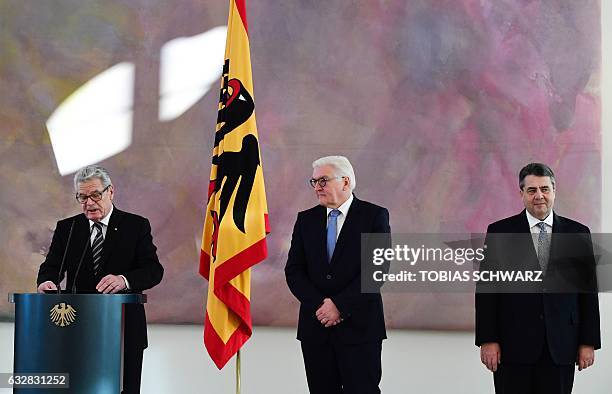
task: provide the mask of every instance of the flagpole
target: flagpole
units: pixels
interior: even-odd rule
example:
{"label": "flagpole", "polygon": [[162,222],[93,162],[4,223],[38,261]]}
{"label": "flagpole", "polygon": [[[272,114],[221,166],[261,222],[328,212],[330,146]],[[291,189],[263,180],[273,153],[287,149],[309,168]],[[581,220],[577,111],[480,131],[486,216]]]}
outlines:
{"label": "flagpole", "polygon": [[236,394],[240,394],[241,390],[241,378],[240,374],[241,368],[241,355],[240,348],[237,353],[236,360]]}

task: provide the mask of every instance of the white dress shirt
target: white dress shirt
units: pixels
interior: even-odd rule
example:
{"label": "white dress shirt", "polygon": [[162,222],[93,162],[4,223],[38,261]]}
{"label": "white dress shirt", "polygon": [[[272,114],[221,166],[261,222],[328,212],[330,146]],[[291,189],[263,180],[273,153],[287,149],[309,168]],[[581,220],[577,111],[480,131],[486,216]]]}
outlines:
{"label": "white dress shirt", "polygon": [[[111,204],[111,208],[108,214],[98,222],[102,225],[102,231],[103,241],[106,237],[107,230],[111,215],[114,209],[114,208]],[[94,246],[93,245],[94,240],[97,233],[97,232],[92,231],[92,228],[95,222],[91,220],[89,220],[90,235],[90,245]]]}
{"label": "white dress shirt", "polygon": [[540,229],[537,225],[541,222],[544,222],[546,225],[547,233],[550,234],[552,233],[553,225],[553,214],[552,209],[547,217],[543,220],[538,219],[532,215],[526,210],[527,219],[529,224],[530,230],[532,234],[532,238],[536,252],[537,254],[538,248],[538,238],[540,233]]}
{"label": "white dress shirt", "polygon": [[[338,238],[340,233],[348,212],[353,200],[353,194],[351,194],[349,198],[341,205],[336,209],[340,211],[340,213],[337,218],[337,222],[336,241]],[[329,214],[335,208],[327,208],[327,220],[329,224]]]}

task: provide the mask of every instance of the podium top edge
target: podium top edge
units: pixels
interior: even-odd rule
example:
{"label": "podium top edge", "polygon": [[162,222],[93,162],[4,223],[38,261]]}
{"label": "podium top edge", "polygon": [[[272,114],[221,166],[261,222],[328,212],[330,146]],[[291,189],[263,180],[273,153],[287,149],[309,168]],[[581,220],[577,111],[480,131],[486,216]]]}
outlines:
{"label": "podium top edge", "polygon": [[132,303],[136,304],[140,303],[142,304],[147,302],[147,295],[138,293],[122,294],[93,294],[89,293],[75,294],[61,292],[61,294],[53,293],[8,293],[8,299],[9,303],[14,303],[18,301],[33,299],[38,297],[45,298],[55,298],[60,297],[64,299],[67,297],[68,299],[81,298],[109,298],[122,303]]}

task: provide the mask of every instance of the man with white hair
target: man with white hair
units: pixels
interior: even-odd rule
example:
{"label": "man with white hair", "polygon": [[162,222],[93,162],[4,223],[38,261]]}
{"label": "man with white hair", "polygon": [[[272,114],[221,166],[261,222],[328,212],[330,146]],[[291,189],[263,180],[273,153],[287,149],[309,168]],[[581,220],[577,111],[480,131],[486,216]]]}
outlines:
{"label": "man with white hair", "polygon": [[361,292],[361,233],[390,233],[389,214],[385,208],[358,199],[352,194],[356,184],[354,171],[348,159],[342,156],[327,156],[313,162],[313,173],[310,183],[314,189],[319,205],[299,213],[294,228],[285,271],[287,283],[291,291],[300,302],[300,307],[297,337],[301,344],[309,389],[312,394],[368,393],[380,393],[382,340],[386,338],[382,299],[379,293],[366,294]]}
{"label": "man with white hair", "polygon": [[[115,190],[107,170],[97,165],[91,165],[78,171],[74,177],[75,197],[82,210],[82,214],[58,221],[46,259],[40,267],[37,280],[38,292],[57,290],[62,279],[66,273],[66,288],[81,292],[110,294],[126,290],[137,292],[152,288],[162,280],[163,268],[159,261],[151,234],[151,226],[146,218],[119,210],[113,204]],[[147,346],[146,320],[144,306],[140,304],[125,304],[125,310],[123,376],[123,394],[140,393],[140,386],[143,351]],[[83,245],[87,246],[83,256]]]}

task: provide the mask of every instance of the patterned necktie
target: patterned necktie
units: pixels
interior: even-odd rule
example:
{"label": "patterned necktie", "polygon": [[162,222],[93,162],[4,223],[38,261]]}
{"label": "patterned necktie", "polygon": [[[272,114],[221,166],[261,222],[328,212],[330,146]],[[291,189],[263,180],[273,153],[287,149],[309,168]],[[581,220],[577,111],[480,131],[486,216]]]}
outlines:
{"label": "patterned necktie", "polygon": [[104,238],[103,240],[102,225],[96,222],[93,225],[97,231],[94,239],[92,245],[93,264],[94,276],[97,277],[99,272],[101,259],[102,259],[102,249]]}
{"label": "patterned necktie", "polygon": [[543,272],[545,272],[548,264],[550,248],[550,234],[546,230],[547,225],[543,222],[540,222],[536,225],[539,227],[540,231],[538,238],[538,259]]}
{"label": "patterned necktie", "polygon": [[327,229],[327,249],[328,263],[330,263],[332,258],[336,243],[337,235],[337,217],[341,214],[340,210],[334,209],[329,214],[329,219]]}

